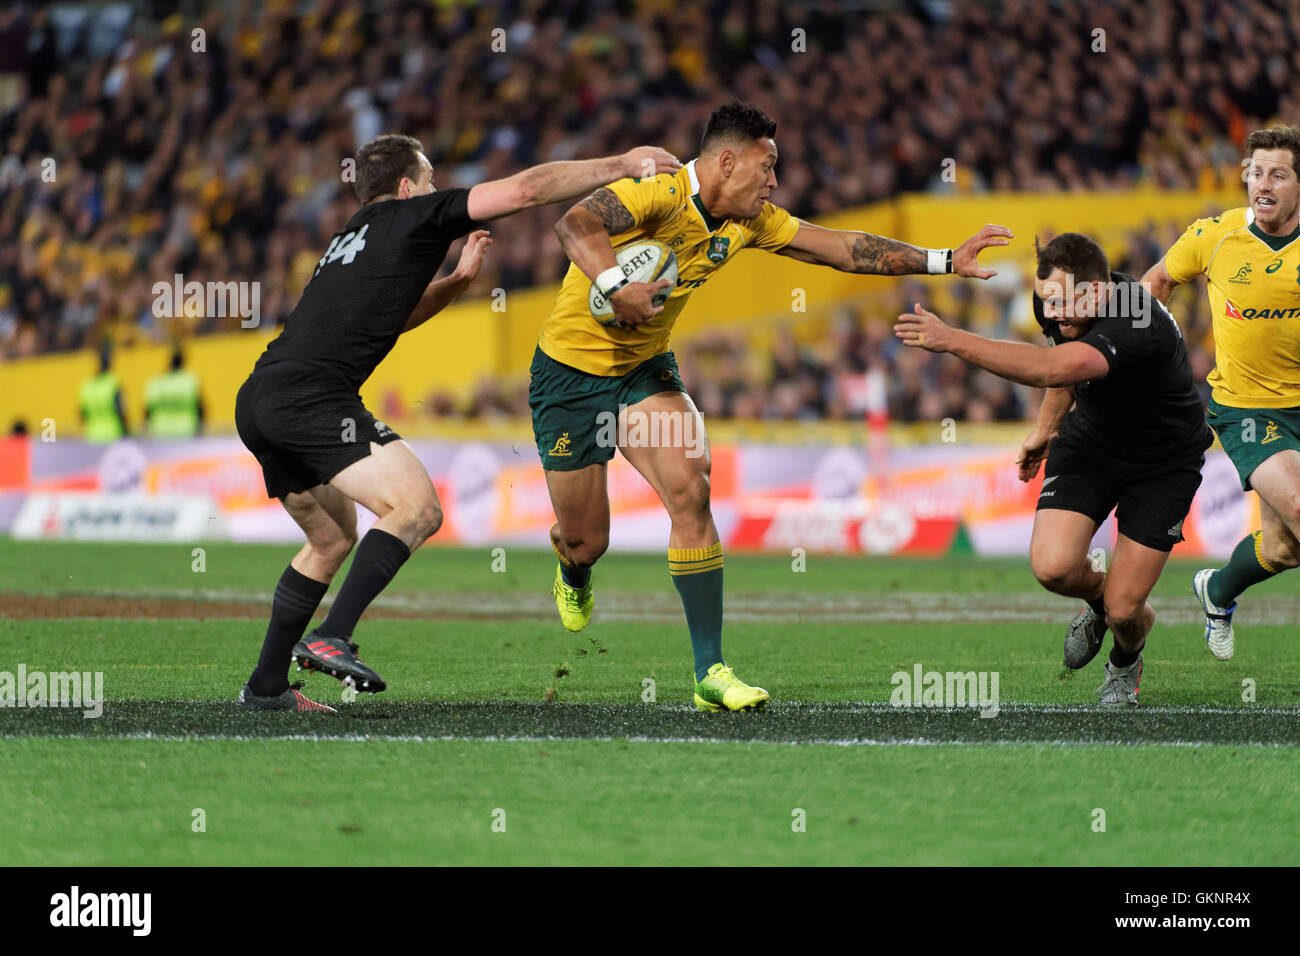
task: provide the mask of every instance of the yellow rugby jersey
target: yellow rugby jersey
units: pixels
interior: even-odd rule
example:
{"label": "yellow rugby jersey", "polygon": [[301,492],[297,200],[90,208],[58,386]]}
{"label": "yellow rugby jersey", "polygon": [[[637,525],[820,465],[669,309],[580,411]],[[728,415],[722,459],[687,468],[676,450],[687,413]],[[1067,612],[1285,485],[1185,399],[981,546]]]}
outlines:
{"label": "yellow rugby jersey", "polygon": [[632,215],[635,226],[611,238],[615,250],[635,241],[654,240],[674,251],[678,266],[678,281],[661,313],[640,326],[628,328],[602,326],[591,314],[588,303],[591,280],[575,265],[571,263],[552,311],[543,324],[538,345],[550,358],[593,375],[622,376],[649,358],[667,351],[671,330],[692,292],[745,247],[776,251],[791,242],[800,222],[784,210],[768,202],[759,216],[748,220],[716,220],[708,214],[698,196],[700,186],[693,159],[676,172],[647,179],[624,178],[608,186]]}
{"label": "yellow rugby jersey", "polygon": [[1255,226],[1253,209],[1244,206],[1209,219],[1196,220],[1172,246],[1164,259],[1167,270],[1175,282],[1185,282],[1203,273],[1207,277],[1217,364],[1208,377],[1215,401],[1236,408],[1288,408],[1300,406],[1300,240],[1300,229],[1286,236],[1272,237]]}

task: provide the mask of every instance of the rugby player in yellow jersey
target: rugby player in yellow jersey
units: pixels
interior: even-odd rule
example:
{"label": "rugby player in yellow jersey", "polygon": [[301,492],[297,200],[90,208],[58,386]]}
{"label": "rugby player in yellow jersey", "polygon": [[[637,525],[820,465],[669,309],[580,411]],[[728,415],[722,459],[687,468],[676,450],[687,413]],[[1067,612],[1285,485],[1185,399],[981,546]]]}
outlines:
{"label": "rugby player in yellow jersey", "polygon": [[1198,571],[1192,588],[1206,616],[1205,636],[1210,650],[1221,661],[1233,657],[1232,615],[1239,595],[1252,585],[1300,564],[1300,127],[1282,126],[1252,132],[1246,141],[1248,206],[1194,222],[1143,279],[1157,299],[1166,302],[1175,286],[1202,274],[1207,277],[1217,364],[1207,379],[1213,390],[1206,417],[1236,467],[1244,490],[1255,490],[1260,500],[1262,528],[1239,542],[1225,567]]}
{"label": "rugby player in yellow jersey", "polygon": [[[885,275],[948,273],[987,279],[995,273],[980,268],[976,254],[988,246],[1005,245],[1012,234],[1004,227],[988,226],[956,249],[928,250],[865,233],[826,229],[799,220],[766,200],[776,187],[776,124],[756,107],[735,103],[716,109],[706,127],[699,156],[676,173],[620,181],[600,189],[566,213],[555,228],[572,263],[554,307],[543,325],[531,370],[530,399],[535,435],[557,521],[550,534],[560,560],[553,589],[563,625],[573,632],[587,626],[593,607],[591,568],[608,547],[610,518],[605,472],[616,446],[654,489],[670,515],[669,570],[683,603],[695,658],[695,703],[702,711],[741,710],[763,705],[769,692],[742,682],[725,663],[720,649],[723,608],[722,548],[709,504],[710,460],[701,417],[683,388],[668,338],[690,294],[745,247],[760,249],[848,272]],[[661,307],[651,301],[669,282],[627,283],[616,262],[615,247],[642,240],[656,240],[676,252],[679,271],[677,286]],[[613,317],[599,321],[590,312],[587,295],[593,281],[612,303]]]}

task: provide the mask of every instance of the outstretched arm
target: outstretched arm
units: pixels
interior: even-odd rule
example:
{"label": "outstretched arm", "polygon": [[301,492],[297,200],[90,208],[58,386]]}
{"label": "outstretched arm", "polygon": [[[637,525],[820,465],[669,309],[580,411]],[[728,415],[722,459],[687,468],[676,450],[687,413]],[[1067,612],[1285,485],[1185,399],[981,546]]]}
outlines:
{"label": "outstretched arm", "polygon": [[1142,278],[1141,283],[1161,304],[1167,305],[1173,290],[1177,284],[1168,271],[1163,257],[1159,262],[1152,266]]}
{"label": "outstretched arm", "polygon": [[906,345],[922,348],[932,352],[948,352],[1010,381],[1037,387],[1060,387],[1103,377],[1109,373],[1109,364],[1098,350],[1082,342],[1069,342],[1053,348],[1044,348],[1024,343],[997,341],[947,326],[934,314],[922,308],[918,302],[911,313],[900,315],[894,328],[896,336]]}
{"label": "outstretched arm", "polygon": [[443,309],[464,292],[479,274],[485,252],[493,241],[487,230],[476,230],[468,235],[456,268],[451,274],[430,284],[412,312],[403,330],[403,334],[418,327]]}
{"label": "outstretched arm", "polygon": [[626,177],[650,178],[659,173],[676,171],[682,165],[673,155],[657,147],[644,146],[618,156],[590,160],[552,162],[529,168],[509,177],[476,185],[470,189],[467,201],[470,219],[481,222],[513,214],[523,209],[578,197],[596,188]]}
{"label": "outstretched arm", "polygon": [[[850,273],[885,275],[923,274],[948,270],[930,268],[930,250],[889,238],[860,232],[828,229],[800,220],[798,230],[790,243],[778,251],[780,255]],[[986,279],[996,275],[995,271],[981,269],[976,256],[986,247],[1006,245],[1013,236],[1006,227],[989,224],[952,252],[952,273],[964,276]]]}

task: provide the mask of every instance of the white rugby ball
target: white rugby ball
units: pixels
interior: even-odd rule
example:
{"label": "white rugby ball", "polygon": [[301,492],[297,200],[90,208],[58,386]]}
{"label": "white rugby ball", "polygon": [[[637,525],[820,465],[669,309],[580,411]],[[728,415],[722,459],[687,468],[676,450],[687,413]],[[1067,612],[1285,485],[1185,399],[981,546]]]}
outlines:
{"label": "white rugby ball", "polygon": [[[652,241],[633,242],[616,250],[616,262],[630,282],[637,283],[667,279],[671,284],[655,296],[652,301],[656,307],[664,305],[677,283],[678,267],[675,254],[661,243]],[[589,307],[592,314],[603,325],[614,325],[612,305],[592,282],[589,292]]]}

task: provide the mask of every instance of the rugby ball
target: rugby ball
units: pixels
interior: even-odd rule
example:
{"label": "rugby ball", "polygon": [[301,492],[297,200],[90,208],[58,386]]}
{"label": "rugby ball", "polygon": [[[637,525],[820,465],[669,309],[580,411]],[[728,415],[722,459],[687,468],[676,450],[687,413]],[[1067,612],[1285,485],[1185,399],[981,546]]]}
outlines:
{"label": "rugby ball", "polygon": [[[651,241],[629,243],[616,251],[616,262],[630,282],[639,283],[667,279],[671,284],[651,300],[656,307],[664,305],[677,283],[678,267],[675,254],[663,244]],[[603,325],[615,325],[612,305],[592,282],[589,292],[589,307],[592,315]]]}

